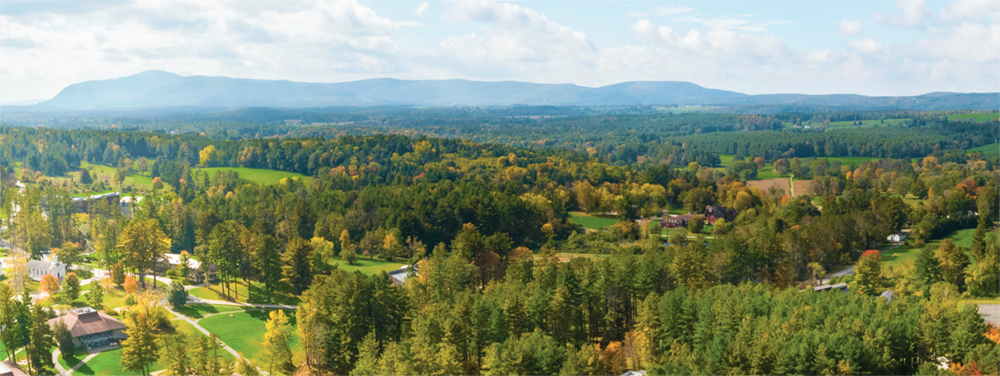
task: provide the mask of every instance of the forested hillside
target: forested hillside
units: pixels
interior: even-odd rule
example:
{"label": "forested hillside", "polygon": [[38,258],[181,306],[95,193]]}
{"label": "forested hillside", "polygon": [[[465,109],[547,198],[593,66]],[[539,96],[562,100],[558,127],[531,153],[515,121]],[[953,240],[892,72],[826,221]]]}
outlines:
{"label": "forested hillside", "polygon": [[[289,355],[252,357],[262,368],[285,374],[517,374],[614,375],[640,368],[655,374],[912,374],[936,371],[939,356],[971,372],[998,373],[998,335],[972,308],[959,309],[959,299],[998,297],[1000,243],[996,234],[1000,159],[961,148],[992,142],[981,130],[997,123],[956,123],[931,117],[914,119],[906,126],[812,132],[780,129],[783,119],[737,115],[693,115],[599,116],[580,121],[558,119],[519,127],[478,125],[479,141],[404,135],[337,136],[338,129],[314,127],[275,138],[214,137],[130,131],[0,127],[1,215],[13,245],[36,256],[55,251],[65,262],[111,271],[110,289],[154,289],[156,253],[146,246],[216,264],[220,280],[210,296],[237,301],[294,303],[293,324],[273,313],[267,317],[267,349]],[[784,166],[812,179],[809,193],[757,188],[748,182],[765,163]],[[71,196],[115,189],[144,197],[137,207],[126,212],[98,204],[86,214],[74,213]],[[899,265],[878,252],[888,235],[910,228],[907,244],[918,251],[916,262]],[[847,279],[850,293],[812,291],[826,274],[857,262],[857,275]],[[285,178],[274,184],[260,184],[225,168],[257,168],[302,173],[312,178]],[[617,219],[608,230],[589,230],[569,220],[571,211]],[[850,163],[797,157],[836,155],[853,148],[861,155],[887,158]],[[363,267],[377,263],[412,265],[404,281]],[[661,228],[657,223],[672,213],[689,213],[698,218],[682,228]],[[148,336],[164,346],[178,346],[168,320]],[[976,229],[968,247],[941,240],[958,229]],[[708,226],[700,215],[715,204],[734,211]],[[136,291],[134,310],[159,308]],[[165,367],[185,360],[168,353],[152,357]],[[726,169],[714,168],[723,152],[739,154]],[[42,369],[48,348],[28,347]],[[519,148],[532,133],[548,147]],[[97,179],[95,165],[115,170],[109,181]],[[153,179],[148,188],[124,183],[135,176]],[[279,332],[294,339],[295,347],[282,347]],[[7,349],[19,347],[15,339],[2,338]],[[896,294],[891,301],[877,296],[888,289]],[[188,271],[169,270],[167,277],[186,276]]]}

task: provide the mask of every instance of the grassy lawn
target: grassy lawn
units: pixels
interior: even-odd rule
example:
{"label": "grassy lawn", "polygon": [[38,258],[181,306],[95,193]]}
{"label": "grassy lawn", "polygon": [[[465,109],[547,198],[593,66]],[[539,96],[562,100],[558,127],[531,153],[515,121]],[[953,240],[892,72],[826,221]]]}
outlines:
{"label": "grassy lawn", "polygon": [[982,151],[985,155],[989,155],[1000,154],[1000,143],[994,143],[967,150],[970,153],[978,151]]}
{"label": "grassy lawn", "polygon": [[[260,311],[252,311],[248,312],[237,312],[230,314],[217,315],[200,320],[199,325],[220,337],[223,342],[248,359],[257,359],[259,365],[266,369],[266,351],[263,345],[267,315]],[[303,355],[301,346],[298,342],[298,336],[293,336],[291,345],[294,356],[294,364],[300,364]],[[296,327],[294,311],[286,310],[293,332]]]}
{"label": "grassy lawn", "polygon": [[571,222],[582,226],[586,228],[595,229],[601,229],[609,227],[619,222],[616,218],[598,216],[595,214],[587,214],[583,212],[578,212],[574,211],[569,213]]}
{"label": "grassy lawn", "polygon": [[[90,169],[92,178],[96,181],[102,180],[110,185],[113,177],[116,171],[116,168],[108,166],[91,164],[83,160],[80,167],[83,169]],[[145,176],[135,174],[127,175],[122,185],[126,185],[148,189],[152,189],[152,178]],[[80,171],[67,172],[67,177],[79,182]],[[60,179],[55,177],[53,180]]]}
{"label": "grassy lawn", "polygon": [[[78,369],[74,374],[91,375],[142,375],[141,371],[125,371],[120,362],[121,358],[120,354],[123,349],[119,348],[113,350],[105,351],[100,353]],[[161,370],[166,367],[158,361],[150,366],[151,371]]]}
{"label": "grassy lawn", "polygon": [[948,120],[965,120],[977,122],[984,122],[986,121],[1000,119],[1000,113],[970,113],[968,114],[948,115]]}
{"label": "grassy lawn", "polygon": [[[41,286],[39,281],[34,281],[29,278],[25,277],[24,280],[25,289],[26,289],[30,292],[36,292],[41,291]],[[13,277],[7,279],[2,282],[12,286],[13,281]]]}
{"label": "grassy lawn", "polygon": [[206,304],[188,304],[174,311],[195,319],[201,319],[207,315],[215,313],[228,312],[242,311],[246,308],[240,306],[214,305]]}
{"label": "grassy lawn", "polygon": [[[890,251],[882,254],[883,266],[900,267],[906,263],[914,261],[922,248],[920,247],[912,247],[908,245],[902,245]],[[951,239],[957,246],[970,247],[972,237],[975,231],[974,227],[973,229],[965,229],[954,231],[946,237],[928,242],[927,245],[935,249],[939,247],[942,240],[947,239]],[[970,263],[974,261],[970,258]]]}
{"label": "grassy lawn", "polygon": [[89,353],[81,347],[75,349],[73,356],[67,362],[61,354],[58,358],[59,364],[63,366],[66,370],[70,369],[81,361],[89,355]]}
{"label": "grassy lawn", "polygon": [[405,263],[385,261],[384,260],[370,259],[363,257],[358,257],[353,265],[347,263],[342,261],[336,261],[332,263],[337,266],[338,269],[353,273],[355,271],[360,271],[365,274],[371,275],[385,271],[386,272],[399,269],[405,265]]}
{"label": "grassy lawn", "polygon": [[[199,287],[188,291],[190,295],[209,300],[233,301],[238,302],[247,303],[248,287],[245,282],[239,281],[238,283],[230,284],[230,296],[235,299],[226,299],[223,293],[222,285],[214,284],[207,287]],[[276,304],[293,305],[297,305],[300,299],[287,292],[283,291],[279,288],[272,292],[272,303]],[[258,282],[252,282],[248,292],[252,294],[249,303],[268,303],[266,299],[266,295],[263,284]]]}
{"label": "grassy lawn", "polygon": [[210,177],[215,175],[217,171],[233,171],[238,173],[239,177],[260,184],[275,184],[284,178],[298,177],[305,181],[311,180],[311,176],[307,176],[302,174],[277,170],[231,167],[217,167],[213,168],[204,168],[198,169],[203,173],[208,172]]}

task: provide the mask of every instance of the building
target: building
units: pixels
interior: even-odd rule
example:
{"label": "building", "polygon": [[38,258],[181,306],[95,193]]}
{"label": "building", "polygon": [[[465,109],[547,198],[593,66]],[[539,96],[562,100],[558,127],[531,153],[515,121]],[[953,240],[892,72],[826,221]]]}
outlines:
{"label": "building", "polygon": [[109,347],[117,347],[120,340],[127,338],[123,331],[126,327],[122,322],[104,313],[89,307],[84,307],[71,310],[65,315],[51,319],[47,322],[53,329],[59,321],[65,323],[71,334],[75,345],[83,347],[89,352]]}
{"label": "building", "polygon": [[621,375],[622,376],[646,376],[647,374],[648,373],[644,370],[636,371],[630,370]]}
{"label": "building", "polygon": [[[166,253],[157,262],[155,266],[155,271],[158,273],[164,273],[169,269],[175,269],[179,266],[181,261],[180,254]],[[201,266],[201,262],[192,258],[189,258],[187,263],[189,272],[188,278],[198,281],[202,280],[200,268]],[[213,281],[217,279],[216,265],[209,262],[208,266],[209,280]]]}
{"label": "building", "polygon": [[736,218],[738,213],[735,209],[730,208],[728,209],[723,206],[713,205],[709,205],[705,207],[704,217],[707,224],[714,224],[716,220],[720,219],[724,219],[728,222],[732,221]]}
{"label": "building", "polygon": [[901,242],[905,240],[906,236],[905,234],[900,233],[897,233],[887,236],[887,240],[894,242]]}
{"label": "building", "polygon": [[661,220],[660,225],[661,228],[672,228],[687,227],[688,223],[693,216],[689,214],[685,215],[681,215],[673,216]]}
{"label": "building", "polygon": [[88,213],[90,206],[97,202],[102,200],[108,203],[109,208],[112,208],[120,206],[120,192],[111,192],[109,193],[80,197],[73,197],[71,200],[76,211],[82,213]]}
{"label": "building", "polygon": [[126,216],[126,217],[130,217],[139,206],[144,197],[140,196],[129,196],[120,199],[120,203],[122,214]]}
{"label": "building", "polygon": [[404,285],[409,273],[409,269],[415,266],[405,265],[398,269],[387,272],[394,286],[395,285]]}
{"label": "building", "polygon": [[29,374],[27,373],[16,364],[12,361],[4,361],[0,363],[0,376],[29,376]]}
{"label": "building", "polygon": [[850,292],[846,283],[838,283],[831,285],[823,285],[814,287],[814,291],[829,291],[838,290],[842,292]]}
{"label": "building", "polygon": [[61,284],[62,279],[66,274],[66,264],[60,263],[57,255],[51,256],[51,261],[45,260],[31,260],[26,263],[30,279],[37,281],[40,281],[45,274],[53,274]]}

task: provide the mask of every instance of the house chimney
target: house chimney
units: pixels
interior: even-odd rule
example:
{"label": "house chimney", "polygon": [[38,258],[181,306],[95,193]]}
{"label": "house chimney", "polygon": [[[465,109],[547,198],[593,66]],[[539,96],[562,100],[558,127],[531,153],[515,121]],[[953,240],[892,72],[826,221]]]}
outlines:
{"label": "house chimney", "polygon": [[58,255],[53,254],[52,256],[52,260],[53,264],[54,264],[58,265],[59,263],[58,259]]}

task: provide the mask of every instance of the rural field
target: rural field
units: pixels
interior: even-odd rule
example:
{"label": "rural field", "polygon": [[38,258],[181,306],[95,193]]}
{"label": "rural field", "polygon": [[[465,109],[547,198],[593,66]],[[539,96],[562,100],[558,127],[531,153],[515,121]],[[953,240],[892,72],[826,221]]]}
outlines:
{"label": "rural field", "polygon": [[217,171],[232,171],[238,173],[239,177],[259,184],[277,184],[281,179],[288,178],[299,178],[305,181],[310,181],[312,177],[297,173],[276,170],[264,169],[233,167],[214,167],[210,168],[198,168],[192,170],[192,174],[196,171],[200,171],[203,173],[209,173],[209,176],[213,176]]}
{"label": "rural field", "polygon": [[582,226],[589,229],[599,229],[608,228],[618,222],[618,219],[608,216],[600,216],[596,214],[589,214],[577,211],[571,211],[569,214],[571,222]]}

